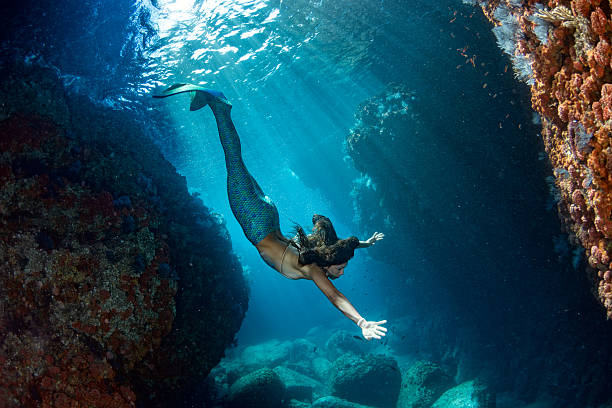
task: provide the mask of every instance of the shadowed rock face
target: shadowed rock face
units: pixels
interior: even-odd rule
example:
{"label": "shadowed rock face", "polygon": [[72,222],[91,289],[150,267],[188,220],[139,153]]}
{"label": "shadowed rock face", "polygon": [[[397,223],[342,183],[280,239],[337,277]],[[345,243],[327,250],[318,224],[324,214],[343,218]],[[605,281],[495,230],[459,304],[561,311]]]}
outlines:
{"label": "shadowed rock face", "polygon": [[503,38],[497,35],[501,47],[504,42],[506,51],[512,53],[515,72],[519,75],[525,64],[516,64],[517,56],[528,63],[527,75],[532,97],[532,106],[542,117],[542,133],[548,157],[553,167],[559,214],[573,244],[583,247],[588,263],[587,273],[594,292],[606,310],[607,318],[612,318],[612,188],[612,149],[610,145],[612,130],[610,119],[612,115],[612,78],[610,8],[608,3],[581,1],[564,2],[550,1],[546,6],[532,7],[526,4],[516,8],[514,2],[500,1],[483,7],[485,14],[497,26],[496,30],[512,33]]}
{"label": "shadowed rock face", "polygon": [[188,194],[185,181],[141,132],[129,115],[95,106],[77,96],[68,96],[51,70],[15,64],[3,70],[0,92],[3,101],[0,126],[0,343],[0,400],[13,407],[43,403],[66,407],[70,404],[120,406],[165,406],[170,400],[180,404],[182,393],[206,377],[211,368],[216,365],[239,328],[247,307],[248,293],[237,258],[232,254],[228,234],[218,219],[197,199]]}
{"label": "shadowed rock face", "polygon": [[[544,183],[546,175],[537,159],[535,142],[515,135],[518,125],[504,137],[496,133],[501,125],[487,128],[483,125],[496,118],[493,114],[465,120],[452,110],[441,110],[441,103],[404,85],[390,85],[386,91],[363,102],[357,111],[355,125],[347,138],[347,150],[358,170],[364,172],[352,194],[362,231],[385,231],[385,240],[393,244],[376,246],[369,253],[394,266],[394,273],[385,275],[381,280],[389,289],[384,300],[389,310],[388,321],[398,321],[408,309],[419,323],[403,337],[429,340],[422,343],[422,350],[451,365],[462,364],[458,369],[462,381],[489,369],[487,380],[500,389],[515,389],[532,398],[541,392],[562,396],[565,405],[580,407],[587,402],[598,403],[609,397],[606,375],[612,365],[610,357],[601,358],[599,350],[612,338],[612,328],[589,291],[587,279],[573,268],[571,251],[554,212],[545,209],[552,201]],[[586,152],[580,126],[574,130],[577,149]],[[580,373],[572,380],[563,374],[560,365]],[[486,101],[474,99],[469,101],[473,110],[486,106]],[[595,374],[597,384],[587,384],[578,379]],[[513,374],[501,377],[493,373],[505,366]],[[576,192],[575,198],[583,203],[589,198]],[[454,348],[462,358],[451,357]],[[518,108],[511,113],[519,115],[524,111]],[[433,112],[446,117],[443,123]],[[580,354],[575,353],[576,344],[580,344]],[[531,124],[532,136],[538,131]],[[560,337],[559,332],[573,334]]]}

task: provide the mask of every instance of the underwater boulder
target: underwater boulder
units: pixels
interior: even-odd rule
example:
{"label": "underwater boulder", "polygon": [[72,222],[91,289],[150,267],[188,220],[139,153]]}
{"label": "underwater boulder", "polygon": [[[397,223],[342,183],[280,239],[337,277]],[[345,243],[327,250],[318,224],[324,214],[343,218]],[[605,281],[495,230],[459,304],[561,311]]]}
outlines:
{"label": "underwater boulder", "polygon": [[282,399],[285,392],[285,388],[278,374],[274,371],[268,368],[262,368],[239,379],[231,386],[227,400],[227,404],[228,408],[282,408]]}
{"label": "underwater boulder", "polygon": [[332,364],[329,360],[323,357],[317,357],[312,360],[311,366],[316,378],[322,381],[327,381],[330,371]]}
{"label": "underwater boulder", "polygon": [[229,385],[233,384],[237,379],[264,367],[271,368],[282,366],[307,377],[316,377],[316,372],[313,368],[313,364],[314,356],[313,351],[316,347],[310,342],[304,339],[299,339],[292,341],[285,341],[271,340],[266,342],[245,347],[237,351],[235,350],[227,356],[211,371],[210,375],[214,377],[217,382]]}
{"label": "underwater boulder", "polygon": [[495,407],[495,396],[490,394],[486,386],[477,380],[471,380],[458,385],[450,389],[440,396],[430,408],[491,408]]}
{"label": "underwater boulder", "polygon": [[[321,377],[319,372],[315,366],[315,361],[321,357],[323,350],[310,341],[305,339],[297,339],[292,342],[290,350],[289,358],[283,365],[304,375],[314,378],[319,378]],[[325,359],[328,364],[330,363]]]}
{"label": "underwater boulder", "polygon": [[370,355],[360,356],[350,353],[346,353],[334,361],[332,366],[330,382],[334,395],[354,402],[381,407],[395,406],[400,391],[401,381],[401,374],[396,360],[390,357],[381,355]]}
{"label": "underwater boulder", "polygon": [[226,356],[221,362],[210,371],[209,378],[213,378],[218,387],[227,388],[230,386],[240,378],[249,374],[262,367],[248,366],[244,365],[241,360],[234,358],[228,359]]}
{"label": "underwater boulder", "polygon": [[[248,291],[238,259],[232,252],[227,233],[210,212],[187,192],[186,182],[145,135],[131,114],[93,105],[87,98],[67,94],[53,69],[9,64],[2,67],[0,94],[5,102],[0,108],[0,258],[0,400],[8,407],[42,405],[67,406],[167,406],[170,401],[179,406],[187,391],[203,380],[220,359],[239,329],[248,304]],[[199,226],[197,220],[213,220],[207,230]],[[144,177],[151,181],[146,189],[138,180]],[[26,97],[39,91],[49,98]],[[125,219],[130,219],[129,228],[125,228]]]}
{"label": "underwater boulder", "polygon": [[310,360],[316,356],[316,352],[318,349],[315,343],[303,338],[299,338],[292,341],[291,346],[289,352],[289,362],[301,362]]}
{"label": "underwater boulder", "polygon": [[275,339],[262,343],[246,347],[241,354],[240,359],[243,365],[260,368],[267,367],[272,368],[288,360],[290,356],[290,351],[292,348],[292,342],[288,341],[281,341]]}
{"label": "underwater boulder", "polygon": [[326,342],[325,347],[327,357],[331,362],[343,354],[350,352],[357,354],[363,354],[366,352],[367,346],[363,338],[345,330],[340,330],[333,333]]}
{"label": "underwater boulder", "polygon": [[311,408],[311,404],[306,402],[303,402],[298,400],[292,399],[287,404],[286,408]]}
{"label": "underwater boulder", "polygon": [[309,408],[373,408],[370,406],[364,405],[348,401],[337,397],[331,396],[328,396],[317,399]]}
{"label": "underwater boulder", "polygon": [[283,366],[277,366],[273,371],[278,374],[279,377],[285,386],[285,391],[284,400],[289,400],[294,399],[302,401],[312,401],[315,390],[323,388],[323,385],[317,381],[300,373]]}
{"label": "underwater boulder", "polygon": [[403,376],[401,389],[397,405],[397,408],[428,408],[448,389],[454,385],[453,379],[436,364],[431,362],[419,361],[412,365]]}

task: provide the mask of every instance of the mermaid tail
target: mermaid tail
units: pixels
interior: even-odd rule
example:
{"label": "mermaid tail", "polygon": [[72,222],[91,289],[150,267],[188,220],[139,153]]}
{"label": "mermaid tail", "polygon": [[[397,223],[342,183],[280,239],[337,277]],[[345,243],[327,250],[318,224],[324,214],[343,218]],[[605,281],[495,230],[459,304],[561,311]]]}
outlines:
{"label": "mermaid tail", "polygon": [[191,101],[190,110],[194,111],[210,104],[216,120],[220,140],[224,151],[227,173],[227,189],[230,206],[235,217],[241,226],[247,239],[255,246],[270,233],[280,229],[278,212],[273,202],[263,191],[247,169],[242,159],[240,139],[231,118],[230,111],[231,105],[222,93],[190,84],[175,84],[154,97],[161,98],[187,92],[191,92]]}
{"label": "mermaid tail", "polygon": [[207,89],[197,85],[182,83],[178,83],[171,86],[157,95],[153,95],[154,98],[163,98],[177,94],[189,92],[191,95],[190,111],[195,111],[213,103],[221,103],[230,107],[232,106],[223,93],[218,91]]}

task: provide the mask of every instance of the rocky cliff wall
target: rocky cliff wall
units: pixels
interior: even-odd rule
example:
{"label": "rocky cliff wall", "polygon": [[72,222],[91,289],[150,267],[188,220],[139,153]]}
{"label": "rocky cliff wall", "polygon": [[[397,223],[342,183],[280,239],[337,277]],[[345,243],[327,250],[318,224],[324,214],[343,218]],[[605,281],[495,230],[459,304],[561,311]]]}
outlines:
{"label": "rocky cliff wall", "polygon": [[170,402],[180,405],[181,394],[205,378],[232,342],[247,309],[248,293],[241,266],[233,253],[227,232],[219,218],[187,192],[185,179],[167,162],[134,122],[129,112],[120,112],[92,104],[87,98],[66,94],[53,69],[13,63],[2,70],[0,90],[0,326],[0,406],[169,406]]}

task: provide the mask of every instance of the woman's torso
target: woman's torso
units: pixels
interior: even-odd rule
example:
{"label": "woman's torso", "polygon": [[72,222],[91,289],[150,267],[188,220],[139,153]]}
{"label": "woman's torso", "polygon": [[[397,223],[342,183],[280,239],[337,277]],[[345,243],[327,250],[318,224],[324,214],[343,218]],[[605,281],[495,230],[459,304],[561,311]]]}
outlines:
{"label": "woman's torso", "polygon": [[311,279],[308,272],[308,266],[300,265],[298,261],[298,252],[296,248],[286,242],[286,239],[281,235],[280,231],[276,231],[269,234],[261,241],[256,245],[261,257],[270,266],[289,279]]}

